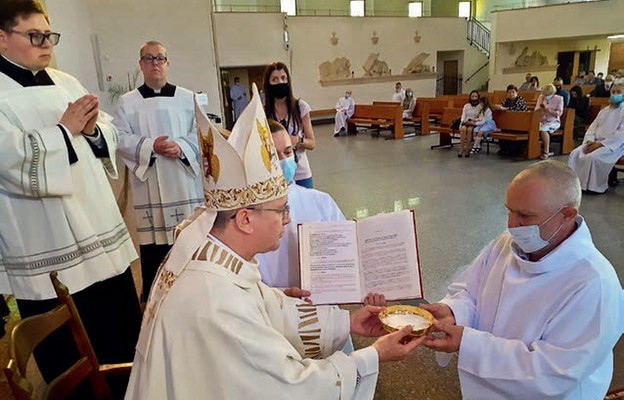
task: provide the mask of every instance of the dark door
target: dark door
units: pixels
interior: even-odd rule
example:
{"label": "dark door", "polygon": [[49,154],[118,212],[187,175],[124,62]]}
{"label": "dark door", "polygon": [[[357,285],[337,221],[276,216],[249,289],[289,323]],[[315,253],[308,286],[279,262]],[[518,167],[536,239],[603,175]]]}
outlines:
{"label": "dark door", "polygon": [[565,84],[570,84],[573,79],[574,58],[575,52],[558,52],[558,59],[557,76],[562,78]]}
{"label": "dark door", "polygon": [[443,68],[444,68],[443,75],[444,82],[443,91],[443,95],[454,95],[458,93],[458,60],[450,60],[444,61]]}

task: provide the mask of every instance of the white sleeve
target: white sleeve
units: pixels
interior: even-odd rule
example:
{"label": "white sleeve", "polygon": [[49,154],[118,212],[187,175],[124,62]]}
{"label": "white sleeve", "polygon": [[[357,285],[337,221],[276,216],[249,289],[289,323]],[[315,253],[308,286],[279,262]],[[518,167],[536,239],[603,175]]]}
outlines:
{"label": "white sleeve", "polygon": [[116,110],[114,119],[113,121],[119,132],[119,153],[122,159],[131,172],[142,182],[147,181],[147,173],[150,168],[150,164],[153,153],[153,146],[154,140],[149,137],[142,136],[140,132],[134,132],[131,125],[125,109],[125,99],[122,97]]}

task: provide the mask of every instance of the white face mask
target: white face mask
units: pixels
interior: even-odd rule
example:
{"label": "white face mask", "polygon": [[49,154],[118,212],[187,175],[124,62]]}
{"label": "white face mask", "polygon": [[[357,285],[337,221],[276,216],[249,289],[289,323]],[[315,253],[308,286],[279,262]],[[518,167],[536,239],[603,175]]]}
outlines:
{"label": "white face mask", "polygon": [[544,248],[549,244],[551,239],[562,229],[563,224],[546,240],[542,239],[539,228],[548,222],[562,210],[561,208],[541,224],[539,225],[535,225],[523,226],[508,228],[509,233],[512,237],[514,243],[518,245],[523,252],[527,254],[531,254]]}

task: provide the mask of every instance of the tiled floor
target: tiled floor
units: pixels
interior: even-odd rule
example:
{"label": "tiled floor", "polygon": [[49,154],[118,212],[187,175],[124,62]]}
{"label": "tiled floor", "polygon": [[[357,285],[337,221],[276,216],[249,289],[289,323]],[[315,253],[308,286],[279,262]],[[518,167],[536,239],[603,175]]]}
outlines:
{"label": "tiled floor", "polygon": [[[332,138],[332,125],[316,125],[317,148],[309,154],[313,170],[315,187],[332,195],[349,219],[397,209],[414,208],[417,216],[418,238],[425,296],[432,303],[443,296],[446,287],[459,270],[476,256],[479,250],[506,227],[506,213],[503,204],[506,187],[515,174],[532,162],[516,162],[501,158],[494,153],[488,156],[484,152],[469,159],[457,158],[455,150],[442,149],[430,150],[430,145],[437,143],[437,136],[418,137],[397,141],[371,138],[367,133],[348,137]],[[376,399],[460,399],[455,359],[444,369],[438,367],[431,351],[421,348],[406,362],[382,365]],[[588,223],[597,246],[614,265],[622,282],[624,279],[623,235],[624,218],[624,184],[603,196],[584,196],[581,211]],[[621,339],[616,350],[613,386],[624,386],[624,340]],[[0,342],[0,365],[6,365],[6,338]],[[3,376],[0,380],[0,398],[6,398],[6,383]],[[356,338],[356,346],[365,345],[366,341]],[[564,162],[567,157],[554,157]]]}

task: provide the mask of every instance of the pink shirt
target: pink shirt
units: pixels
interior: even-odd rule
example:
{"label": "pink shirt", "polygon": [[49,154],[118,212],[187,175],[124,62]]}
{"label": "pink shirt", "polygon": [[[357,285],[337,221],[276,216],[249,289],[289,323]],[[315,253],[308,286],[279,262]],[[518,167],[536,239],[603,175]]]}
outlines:
{"label": "pink shirt", "polygon": [[563,113],[564,103],[563,97],[558,95],[554,95],[548,100],[544,95],[540,95],[537,101],[535,109],[536,111],[540,109],[540,105],[543,104],[546,111],[541,118],[541,122],[560,122],[560,117]]}

